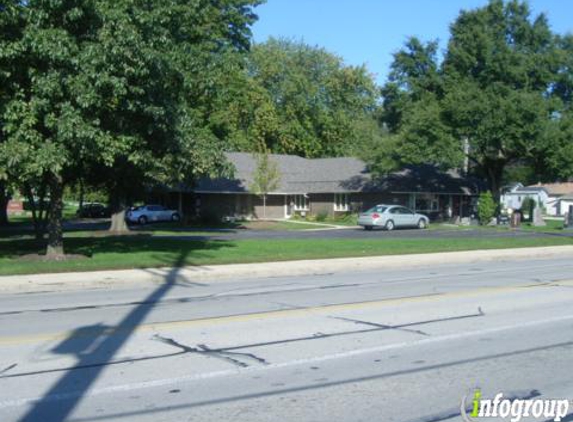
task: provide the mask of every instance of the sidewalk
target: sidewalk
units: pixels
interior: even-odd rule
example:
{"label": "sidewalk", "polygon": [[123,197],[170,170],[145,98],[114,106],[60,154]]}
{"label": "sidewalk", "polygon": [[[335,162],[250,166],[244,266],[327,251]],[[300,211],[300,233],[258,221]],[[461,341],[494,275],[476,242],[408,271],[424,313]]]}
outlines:
{"label": "sidewalk", "polygon": [[468,251],[369,257],[275,262],[210,266],[173,268],[161,268],[46,274],[7,276],[0,277],[0,293],[15,292],[19,293],[52,290],[60,291],[93,288],[131,287],[135,284],[160,284],[169,278],[174,278],[176,282],[189,283],[230,279],[241,279],[250,280],[254,278],[279,277],[290,277],[370,270],[401,267],[426,266],[434,264],[453,264],[492,261],[501,261],[511,259],[531,259],[561,257],[573,257],[573,246],[555,246],[549,247]]}
{"label": "sidewalk", "polygon": [[328,223],[319,222],[311,221],[304,221],[293,219],[268,219],[268,221],[286,222],[291,223],[304,225],[321,226],[325,228],[308,229],[304,231],[316,231],[329,230],[350,229],[355,229],[361,227],[357,225],[340,225]]}

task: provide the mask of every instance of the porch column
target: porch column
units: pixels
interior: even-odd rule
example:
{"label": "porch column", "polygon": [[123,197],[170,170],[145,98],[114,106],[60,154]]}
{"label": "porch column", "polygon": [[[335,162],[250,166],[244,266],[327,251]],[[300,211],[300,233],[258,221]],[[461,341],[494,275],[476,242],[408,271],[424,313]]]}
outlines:
{"label": "porch column", "polygon": [[449,214],[451,214],[452,215],[448,215],[449,220],[450,219],[454,217],[453,202],[453,195],[449,195],[449,200],[448,204]]}
{"label": "porch column", "polygon": [[410,201],[409,208],[411,208],[415,213],[416,209],[416,193],[412,193],[411,195],[410,193]]}

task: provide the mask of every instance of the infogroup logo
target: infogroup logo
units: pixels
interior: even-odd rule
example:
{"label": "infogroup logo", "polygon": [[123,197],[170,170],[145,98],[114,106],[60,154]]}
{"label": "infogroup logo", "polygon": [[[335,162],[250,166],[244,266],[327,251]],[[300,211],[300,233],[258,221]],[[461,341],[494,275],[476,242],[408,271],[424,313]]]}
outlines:
{"label": "infogroup logo", "polygon": [[472,396],[463,396],[460,408],[462,419],[467,422],[473,422],[485,418],[496,418],[507,419],[513,422],[518,422],[525,418],[547,421],[551,420],[558,422],[567,415],[570,405],[570,400],[566,399],[515,399],[504,398],[504,393],[497,393],[493,399],[484,399],[480,389],[476,389],[473,395],[473,399],[471,403],[471,411],[468,415],[467,409],[468,405],[467,399]]}

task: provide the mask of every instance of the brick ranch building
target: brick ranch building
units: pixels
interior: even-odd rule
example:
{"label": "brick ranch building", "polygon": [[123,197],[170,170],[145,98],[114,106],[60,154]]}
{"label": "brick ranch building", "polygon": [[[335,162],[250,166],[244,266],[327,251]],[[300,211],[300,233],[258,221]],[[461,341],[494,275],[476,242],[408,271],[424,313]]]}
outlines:
{"label": "brick ranch building", "polygon": [[[270,154],[270,160],[276,162],[281,174],[277,189],[267,195],[266,217],[280,219],[289,218],[297,214],[302,217],[322,214],[332,217],[342,214],[359,212],[381,203],[402,205],[426,214],[432,219],[453,219],[470,216],[474,211],[475,202],[480,190],[480,183],[473,178],[465,177],[455,170],[441,171],[431,165],[410,166],[382,177],[373,177],[362,160],[350,157],[336,158],[309,159],[292,155]],[[261,197],[250,192],[257,159],[250,153],[226,153],[227,158],[236,170],[233,178],[201,179],[193,189],[172,189],[166,197],[158,198],[189,216],[199,217],[209,215],[250,219],[263,218],[263,202]]]}

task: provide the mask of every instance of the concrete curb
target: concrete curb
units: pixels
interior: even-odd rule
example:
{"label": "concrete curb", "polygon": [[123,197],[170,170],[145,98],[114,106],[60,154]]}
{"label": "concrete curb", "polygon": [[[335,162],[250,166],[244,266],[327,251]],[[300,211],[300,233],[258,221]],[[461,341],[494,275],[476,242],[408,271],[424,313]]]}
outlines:
{"label": "concrete curb", "polygon": [[292,261],[207,266],[197,267],[138,269],[124,270],[44,274],[5,276],[0,276],[0,292],[24,292],[55,291],[120,287],[133,287],[133,283],[142,284],[156,284],[169,280],[185,283],[231,279],[242,279],[249,280],[255,278],[300,276],[405,267],[417,267],[435,264],[453,264],[492,261],[501,261],[511,259],[527,259],[573,257],[573,246],[553,246],[549,247],[506,249],[480,250],[403,255]]}

